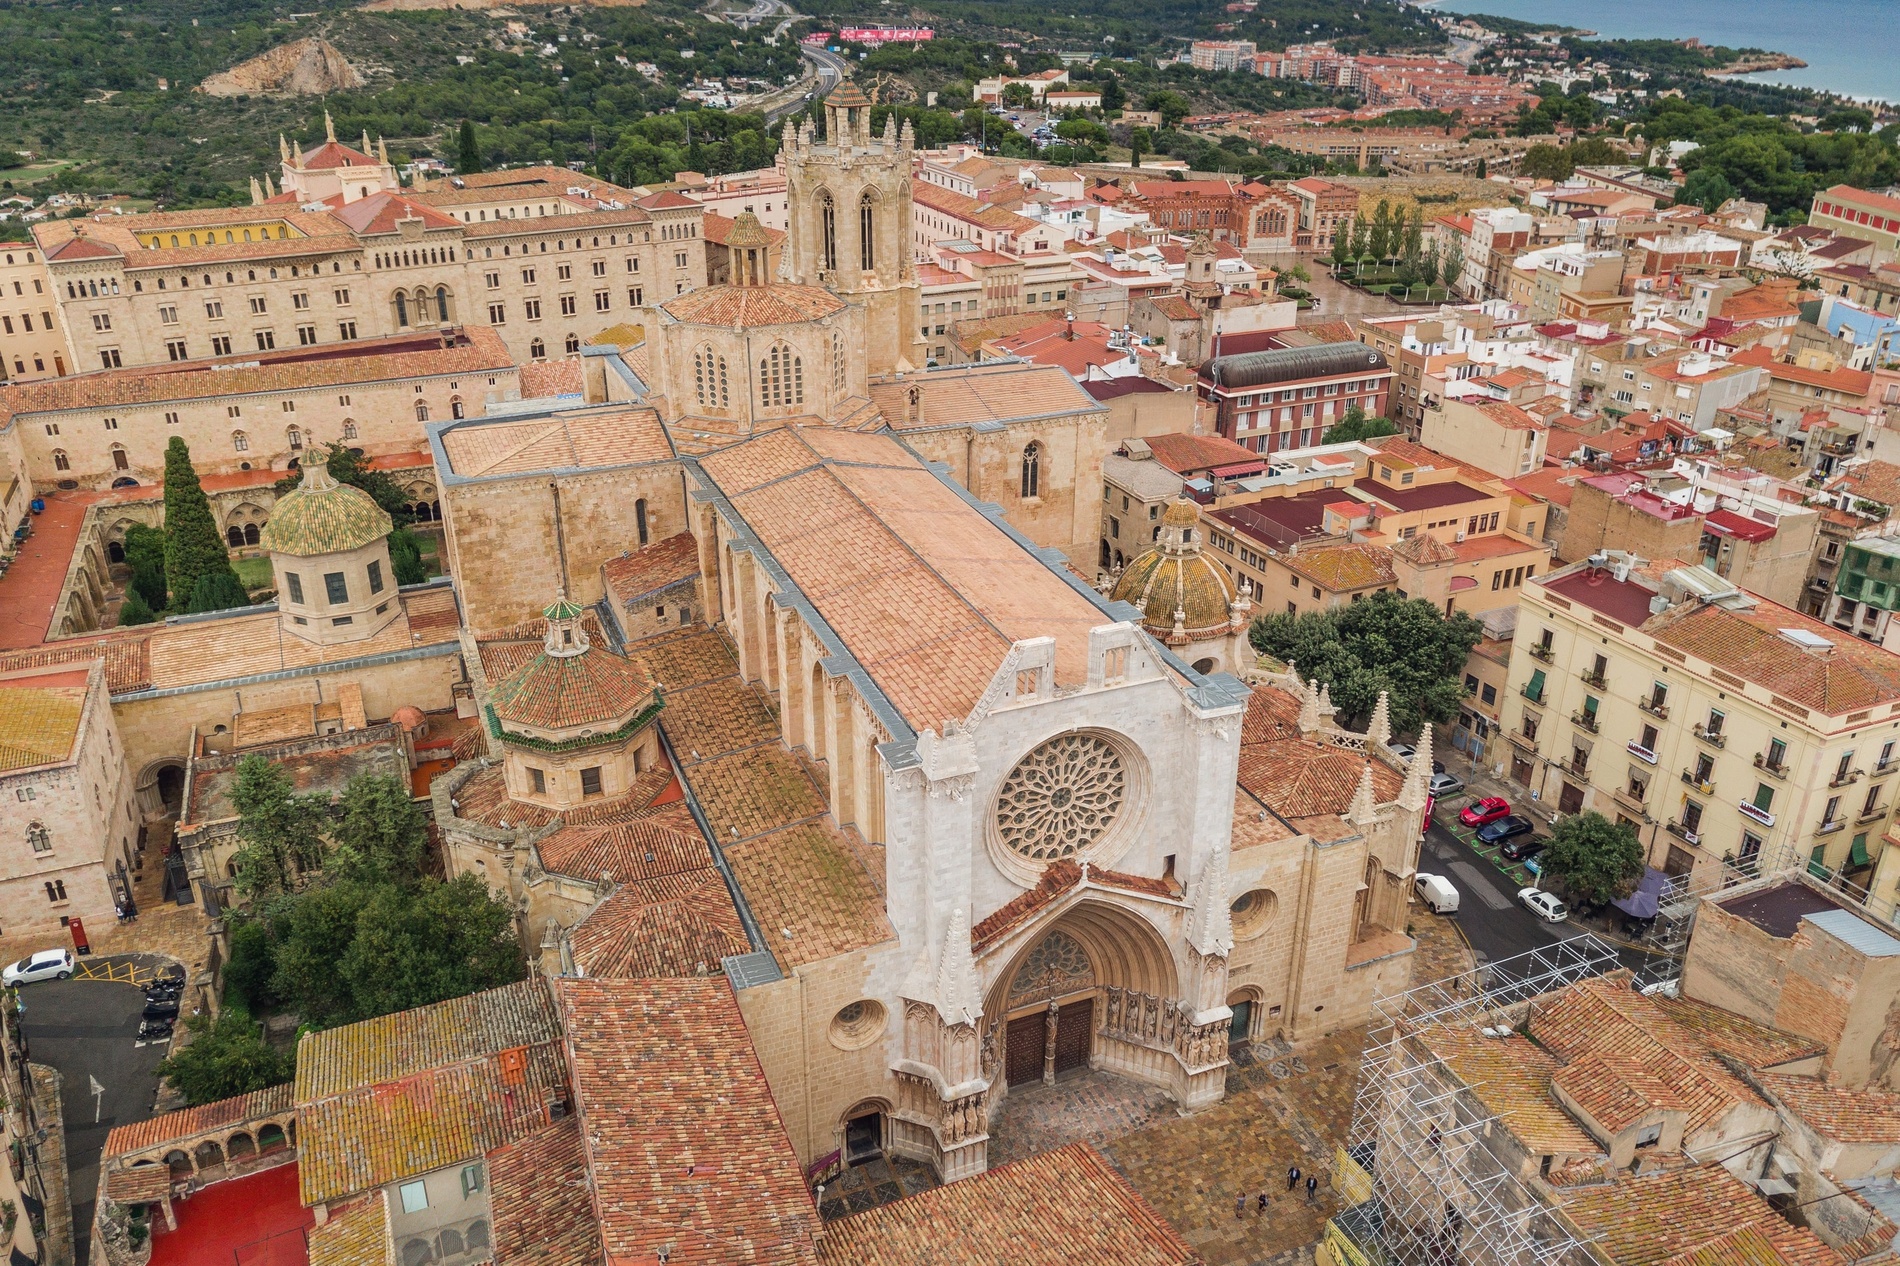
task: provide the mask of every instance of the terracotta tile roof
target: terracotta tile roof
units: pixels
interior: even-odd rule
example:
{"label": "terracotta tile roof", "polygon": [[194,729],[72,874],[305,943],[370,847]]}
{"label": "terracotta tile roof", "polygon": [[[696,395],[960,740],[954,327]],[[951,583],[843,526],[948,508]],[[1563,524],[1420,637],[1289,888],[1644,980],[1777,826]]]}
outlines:
{"label": "terracotta tile roof", "polygon": [[367,1198],[340,1211],[332,1210],[327,1221],[312,1228],[308,1234],[308,1266],[361,1266],[386,1260],[388,1236],[387,1209],[384,1193],[376,1191]]}
{"label": "terracotta tile roof", "polygon": [[818,287],[777,283],[766,286],[713,286],[692,290],[665,302],[661,308],[679,322],[732,328],[798,324],[818,320],[843,310],[846,304],[828,291]]}
{"label": "terracotta tile roof", "polygon": [[487,1158],[494,1266],[599,1266],[602,1252],[578,1118],[569,1117],[496,1148]]}
{"label": "terracotta tile roof", "polygon": [[1617,1134],[1656,1110],[1682,1110],[1683,1106],[1669,1087],[1648,1072],[1638,1059],[1618,1054],[1589,1054],[1555,1071],[1551,1084],[1562,1091],[1577,1108],[1611,1134]]}
{"label": "terracotta tile roof", "polygon": [[1763,1072],[1758,1079],[1765,1088],[1819,1134],[1832,1141],[1853,1144],[1900,1144],[1900,1094],[1875,1086],[1853,1091],[1832,1080]]}
{"label": "terracotta tile roof", "polygon": [[698,579],[699,561],[696,541],[690,532],[683,532],[628,553],[607,560],[601,567],[605,587],[621,603],[630,605],[672,586]]}
{"label": "terracotta tile roof", "polygon": [[1575,472],[1559,467],[1545,467],[1529,474],[1505,481],[1507,486],[1541,501],[1567,508],[1572,502]]}
{"label": "terracotta tile roof", "polygon": [[[1288,819],[1343,814],[1350,804],[1367,763],[1361,754],[1290,740],[1243,747],[1239,763],[1237,783],[1260,802]],[[1375,794],[1381,803],[1396,799],[1402,778],[1380,762],[1372,762]]]}
{"label": "terracotta tile roof", "polygon": [[250,1120],[289,1113],[294,1105],[293,1086],[284,1084],[190,1108],[163,1114],[138,1122],[113,1128],[106,1139],[102,1155],[107,1160],[149,1150],[171,1143],[229,1127],[234,1129]]}
{"label": "terracotta tile roof", "polygon": [[299,483],[275,502],[261,535],[261,545],[270,552],[306,557],[348,553],[386,537],[394,527],[391,518],[368,493],[354,486],[337,482],[323,465],[313,462],[305,470]]}
{"label": "terracotta tile roof", "polygon": [[1401,541],[1390,549],[1391,556],[1417,566],[1439,566],[1460,561],[1460,553],[1456,548],[1441,541],[1434,535],[1428,532]]}
{"label": "terracotta tile roof", "polygon": [[1870,372],[1843,367],[1828,370],[1804,368],[1777,360],[1773,351],[1765,346],[1757,345],[1736,354],[1732,359],[1735,364],[1765,368],[1771,378],[1838,392],[1851,397],[1865,397],[1871,389],[1874,377]]}
{"label": "terracotta tile roof", "polygon": [[337,1028],[306,1033],[299,1043],[295,1098],[301,1106],[374,1085],[399,1081],[430,1069],[476,1060],[503,1050],[554,1041],[559,1037],[558,1017],[545,980],[532,979],[443,1002]]}
{"label": "terracotta tile roof", "polygon": [[44,678],[30,678],[24,683],[0,682],[0,713],[6,717],[4,729],[0,729],[0,771],[11,771],[65,761],[73,755],[88,688],[83,680],[76,685],[33,685]]}
{"label": "terracotta tile roof", "polygon": [[300,154],[299,161],[302,167],[312,170],[323,170],[347,167],[379,167],[377,160],[362,152],[330,139],[322,144]]}
{"label": "terracotta tile roof", "polygon": [[1716,1163],[1652,1176],[1627,1178],[1614,1183],[1558,1190],[1559,1207],[1584,1235],[1594,1239],[1594,1247],[1612,1266],[1658,1266],[1683,1253],[1708,1248],[1743,1228],[1751,1228],[1775,1247],[1775,1266],[1844,1266],[1843,1259],[1807,1230],[1789,1225],[1755,1192]]}
{"label": "terracotta tile roof", "polygon": [[[1823,623],[1763,599],[1752,609],[1732,610],[1710,605],[1681,606],[1649,621],[1644,629],[1658,641],[1695,656],[1797,703],[1830,715],[1840,715],[1900,700],[1900,655],[1840,632]],[[1782,633],[1793,628],[1826,639],[1833,647],[1822,654],[1796,644]]]}
{"label": "terracotta tile roof", "polygon": [[704,458],[701,467],[903,716],[917,729],[939,729],[946,718],[968,716],[1013,641],[1041,635],[1057,638],[1055,680],[1066,687],[1086,680],[1087,632],[1104,621],[1100,611],[888,437],[811,428],[779,430]]}
{"label": "terracotta tile roof", "polygon": [[[118,247],[75,232],[71,237],[54,242],[51,246],[43,246],[42,253],[47,262],[74,262],[88,259],[109,258],[119,258],[125,253]],[[43,245],[47,237],[36,234]]]}
{"label": "terracotta tile roof", "polygon": [[1345,592],[1396,583],[1396,576],[1391,561],[1392,551],[1386,547],[1358,542],[1304,549],[1281,555],[1278,561],[1307,580],[1335,593]]}
{"label": "terracotta tile roof", "polygon": [[651,1261],[659,1248],[676,1243],[683,1227],[705,1228],[717,1245],[689,1253],[717,1260],[784,1264],[815,1263],[819,1219],[731,989],[724,980],[563,980],[556,983],[571,1065],[585,1163],[593,1182],[600,1243],[605,1261]]}
{"label": "terracotta tile roof", "polygon": [[1565,1062],[1576,1063],[1592,1056],[1631,1059],[1647,1069],[1685,1111],[1689,1135],[1716,1125],[1737,1106],[1762,1104],[1760,1097],[1696,1042],[1691,1032],[1676,1029],[1656,1002],[1629,989],[1626,975],[1615,974],[1580,982],[1539,1003],[1531,1015],[1531,1037]]}
{"label": "terracotta tile roof", "polygon": [[652,879],[701,869],[712,865],[705,840],[648,821],[636,820],[579,826],[567,825],[536,842],[535,847],[541,866],[548,871],[592,882],[606,876],[618,883]]}
{"label": "terracotta tile roof", "polygon": [[1826,1053],[1826,1043],[1756,1024],[1728,1011],[1686,998],[1657,998],[1656,1003],[1673,1023],[1692,1032],[1697,1040],[1711,1051],[1758,1070]]}
{"label": "terracotta tile roof", "polygon": [[[1079,886],[1085,878],[1083,866],[1067,858],[1057,860],[1046,867],[1033,887],[1019,894],[977,923],[971,930],[973,952],[981,953],[1024,924],[1062,894]],[[1091,884],[1167,898],[1178,898],[1182,891],[1169,880],[1133,875],[1090,866],[1085,875]]]}
{"label": "terracotta tile roof", "polygon": [[1737,1228],[1702,1245],[1668,1258],[1662,1266],[1785,1266],[1789,1259],[1783,1256],[1771,1240],[1755,1227],[1751,1225]]}
{"label": "terracotta tile roof", "polygon": [[579,654],[551,655],[544,649],[506,678],[491,685],[489,703],[495,717],[506,724],[542,730],[558,730],[584,726],[623,725],[655,698],[651,680],[638,665],[602,645],[591,645]]}
{"label": "terracotta tile roof", "polygon": [[1857,497],[1893,507],[1900,506],[1900,466],[1877,459],[1871,459],[1826,484],[1828,491],[1846,491]]}
{"label": "terracotta tile roof", "polygon": [[951,1184],[853,1215],[828,1225],[819,1256],[829,1266],[1060,1266],[1080,1262],[1136,1266],[1199,1266],[1202,1259],[1093,1146],[1076,1143]]}
{"label": "terracotta tile roof", "polygon": [[1184,434],[1168,434],[1143,437],[1155,461],[1180,475],[1194,475],[1213,468],[1244,462],[1260,462],[1260,455],[1225,437]]}
{"label": "terracotta tile roof", "polygon": [[1169,295],[1151,296],[1147,300],[1163,318],[1172,321],[1200,321],[1201,311],[1181,295]]}
{"label": "terracotta tile roof", "polygon": [[[902,433],[939,427],[976,426],[1050,416],[1094,412],[1100,408],[1062,367],[1029,363],[1025,365],[980,365],[936,371],[900,382],[873,383],[869,391],[885,425]],[[920,414],[914,418],[907,399],[911,387],[920,390]]]}
{"label": "terracotta tile roof", "polygon": [[170,1166],[163,1164],[146,1164],[127,1169],[111,1169],[105,1175],[106,1194],[120,1204],[145,1204],[158,1203],[169,1193],[171,1186]]}
{"label": "terracotta tile roof", "polygon": [[735,877],[763,931],[769,949],[786,969],[893,939],[894,933],[884,913],[882,897],[838,830],[826,820],[796,825],[726,846],[724,850]]}
{"label": "terracotta tile roof", "polygon": [[150,684],[149,632],[137,632],[80,640],[65,640],[25,649],[0,652],[0,673],[65,665],[86,665],[96,659],[103,663],[108,691],[120,693],[144,688]]}
{"label": "terracotta tile roof", "polygon": [[986,229],[1007,234],[1022,232],[1041,227],[1039,223],[1019,214],[919,178],[912,178],[912,203]]}
{"label": "terracotta tile roof", "polygon": [[402,222],[420,220],[425,229],[462,228],[462,222],[432,207],[403,196],[385,191],[347,204],[332,211],[331,215],[356,233],[364,236],[397,233]]}
{"label": "terracotta tile roof", "polygon": [[1555,1058],[1515,1031],[1505,1038],[1487,1037],[1468,1024],[1431,1025],[1416,1032],[1417,1041],[1443,1061],[1453,1074],[1489,1109],[1506,1120],[1511,1133],[1534,1155],[1598,1155],[1602,1150],[1553,1099],[1550,1088],[1554,1076],[1563,1068]]}
{"label": "terracotta tile roof", "polygon": [[[752,947],[725,881],[708,861],[695,870],[622,884],[569,931],[574,963],[590,978],[690,977],[720,973],[723,958],[749,953]],[[694,841],[704,856],[704,841]]]}
{"label": "terracotta tile roof", "polygon": [[444,428],[437,434],[453,475],[470,478],[516,475],[549,470],[626,466],[673,460],[674,451],[657,413],[648,407],[607,406],[532,418],[478,420]]}
{"label": "terracotta tile roof", "polygon": [[585,387],[584,367],[580,357],[563,357],[553,360],[524,364],[518,369],[522,399],[537,399],[584,395]]}
{"label": "terracotta tile roof", "polygon": [[560,235],[585,229],[620,228],[651,223],[652,218],[640,206],[583,211],[554,217],[526,217],[459,224],[465,240],[501,237]]}

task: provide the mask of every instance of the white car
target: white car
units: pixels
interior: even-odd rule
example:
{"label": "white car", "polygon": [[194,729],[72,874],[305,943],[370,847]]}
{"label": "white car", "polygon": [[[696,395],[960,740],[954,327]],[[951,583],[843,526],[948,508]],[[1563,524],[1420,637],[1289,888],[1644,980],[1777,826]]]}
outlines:
{"label": "white car", "polygon": [[73,973],[74,959],[71,950],[59,949],[37,952],[0,970],[0,985],[11,987],[43,980],[70,978]]}
{"label": "white car", "polygon": [[1563,902],[1551,893],[1534,887],[1527,887],[1519,890],[1518,899],[1532,912],[1548,922],[1557,923],[1565,921],[1567,917],[1567,909]]}

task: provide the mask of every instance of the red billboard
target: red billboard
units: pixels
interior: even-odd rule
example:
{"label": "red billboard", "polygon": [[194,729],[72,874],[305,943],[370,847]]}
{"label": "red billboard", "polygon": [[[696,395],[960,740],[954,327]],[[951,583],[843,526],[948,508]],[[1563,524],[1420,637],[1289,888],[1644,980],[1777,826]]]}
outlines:
{"label": "red billboard", "polygon": [[871,45],[893,42],[924,42],[934,39],[934,30],[927,28],[860,27],[856,28],[842,28],[838,34],[842,41]]}

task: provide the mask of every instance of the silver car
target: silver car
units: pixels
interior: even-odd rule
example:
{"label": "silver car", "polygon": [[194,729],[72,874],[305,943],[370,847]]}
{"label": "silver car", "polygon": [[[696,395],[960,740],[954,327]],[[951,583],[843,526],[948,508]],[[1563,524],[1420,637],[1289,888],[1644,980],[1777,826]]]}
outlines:
{"label": "silver car", "polygon": [[1559,923],[1567,919],[1567,908],[1561,900],[1549,892],[1533,887],[1528,887],[1518,890],[1518,899],[1532,912],[1548,922]]}

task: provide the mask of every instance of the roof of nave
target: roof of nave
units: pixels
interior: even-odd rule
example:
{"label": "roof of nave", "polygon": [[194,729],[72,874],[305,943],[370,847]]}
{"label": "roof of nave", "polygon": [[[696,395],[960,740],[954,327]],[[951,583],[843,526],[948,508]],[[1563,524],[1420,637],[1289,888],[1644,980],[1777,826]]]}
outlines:
{"label": "roof of nave", "polygon": [[1055,681],[1062,686],[1080,685],[1087,677],[1088,630],[1112,621],[1102,608],[930,470],[908,449],[890,436],[820,428],[782,429],[700,459],[699,467],[913,730],[940,729],[946,719],[969,715],[1014,641],[1041,636],[1056,637]]}
{"label": "roof of nave", "polygon": [[836,314],[846,307],[844,301],[821,287],[778,283],[764,286],[712,286],[691,290],[661,305],[670,316],[683,323],[737,328],[801,324]]}
{"label": "roof of nave", "polygon": [[448,484],[468,479],[509,477],[549,471],[620,467],[672,460],[675,452],[656,411],[646,406],[609,405],[529,416],[450,421],[430,425],[431,444],[437,450],[437,466]]}

